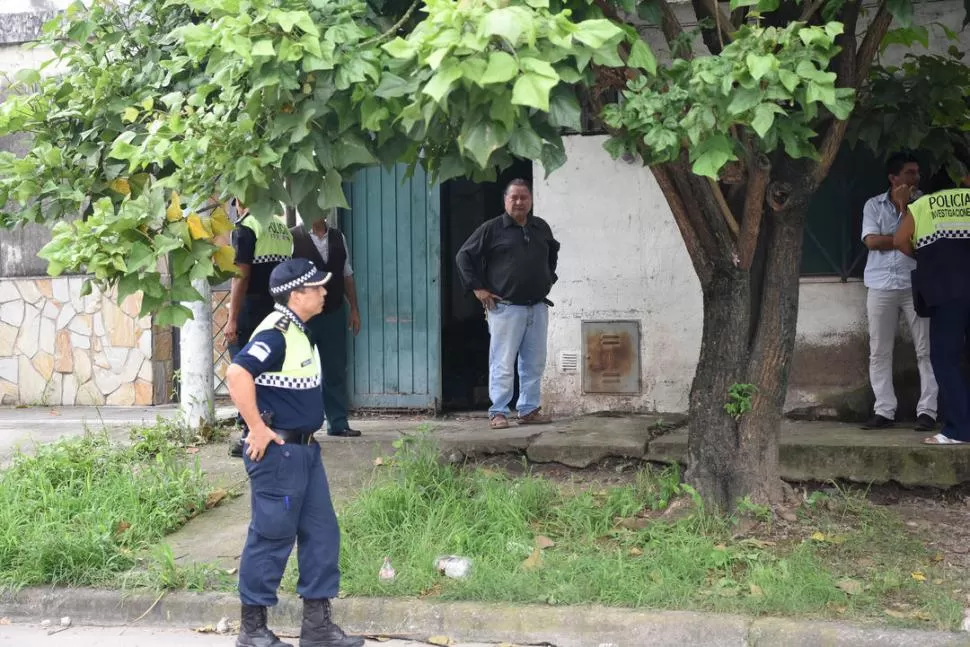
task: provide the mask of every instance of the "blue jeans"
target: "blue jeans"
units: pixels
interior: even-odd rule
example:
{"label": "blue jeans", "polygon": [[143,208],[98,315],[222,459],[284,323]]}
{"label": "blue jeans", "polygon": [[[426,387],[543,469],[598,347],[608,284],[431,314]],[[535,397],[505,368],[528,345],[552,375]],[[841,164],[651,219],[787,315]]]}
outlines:
{"label": "blue jeans", "polygon": [[957,299],[932,307],[930,318],[930,353],[933,370],[940,388],[945,422],[941,432],[950,439],[970,442],[970,388],[961,371],[961,362],[966,353],[967,345],[970,338],[970,299]]}
{"label": "blue jeans", "polygon": [[340,532],[333,506],[318,444],[303,445],[270,443],[262,459],[256,463],[244,454],[245,467],[251,482],[251,521],[239,568],[239,591],[241,602],[245,605],[270,607],[277,603],[277,591],[293,546],[297,542],[299,574],[297,593],[305,599],[336,598],[339,592],[340,574],[339,570]]}
{"label": "blue jeans", "polygon": [[494,309],[487,312],[487,319],[490,336],[489,363],[489,394],[492,404],[489,410],[490,418],[500,414],[507,416],[514,389],[514,371],[518,357],[519,394],[516,409],[520,417],[527,415],[539,408],[541,397],[541,380],[545,365],[548,323],[548,305],[541,303],[530,306],[522,306],[499,302]]}

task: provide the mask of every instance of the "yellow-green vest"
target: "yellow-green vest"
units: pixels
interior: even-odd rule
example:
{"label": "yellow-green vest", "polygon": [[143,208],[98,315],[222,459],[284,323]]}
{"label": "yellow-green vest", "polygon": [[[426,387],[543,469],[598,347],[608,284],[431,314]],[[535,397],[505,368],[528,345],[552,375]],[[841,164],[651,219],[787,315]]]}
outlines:
{"label": "yellow-green vest", "polygon": [[297,390],[319,389],[321,384],[321,370],[318,353],[305,332],[284,313],[276,311],[265,318],[252,334],[253,338],[263,331],[273,329],[280,330],[284,337],[286,347],[283,365],[279,371],[262,373],[253,380],[258,385]]}
{"label": "yellow-green vest", "polygon": [[265,224],[252,215],[248,215],[239,223],[253,230],[256,240],[253,264],[282,262],[291,258],[293,250],[293,240],[292,235],[284,223],[275,217],[270,218]]}
{"label": "yellow-green vest", "polygon": [[970,239],[970,188],[944,190],[924,196],[910,205],[909,209],[913,216],[915,225],[913,240],[914,247],[919,250],[941,239]]}

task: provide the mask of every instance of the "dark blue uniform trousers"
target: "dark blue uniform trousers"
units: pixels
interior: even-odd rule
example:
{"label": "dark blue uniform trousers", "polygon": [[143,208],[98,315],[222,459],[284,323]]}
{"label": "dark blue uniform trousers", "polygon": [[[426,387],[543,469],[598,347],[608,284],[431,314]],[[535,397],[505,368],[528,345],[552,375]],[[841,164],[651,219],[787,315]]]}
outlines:
{"label": "dark blue uniform trousers", "polygon": [[297,593],[305,599],[334,598],[338,596],[340,580],[339,563],[340,533],[330,494],[318,444],[303,445],[270,443],[263,458],[258,463],[244,455],[245,466],[251,482],[251,520],[239,567],[239,591],[242,604],[268,607],[278,603],[277,591],[293,546],[297,542],[299,575]]}
{"label": "dark blue uniform trousers", "polygon": [[932,367],[940,389],[945,419],[945,423],[941,433],[952,439],[970,442],[970,388],[961,371],[961,362],[967,351],[967,342],[970,337],[970,299],[958,299],[934,306],[931,311],[930,322],[930,350]]}
{"label": "dark blue uniform trousers", "polygon": [[345,303],[337,310],[327,314],[320,314],[310,319],[307,323],[317,347],[320,358],[323,387],[323,402],[329,431],[334,431],[348,428],[347,412],[348,406],[347,381],[347,343],[348,309]]}

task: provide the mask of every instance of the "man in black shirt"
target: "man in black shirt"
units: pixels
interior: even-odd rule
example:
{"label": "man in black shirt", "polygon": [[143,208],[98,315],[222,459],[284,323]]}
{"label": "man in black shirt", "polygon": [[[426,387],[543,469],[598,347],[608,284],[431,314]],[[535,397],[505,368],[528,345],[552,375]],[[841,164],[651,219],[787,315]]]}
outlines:
{"label": "man in black shirt", "polygon": [[464,286],[472,291],[484,306],[490,334],[489,369],[489,393],[492,404],[489,410],[490,428],[503,429],[508,427],[509,404],[514,390],[514,371],[517,356],[520,393],[516,406],[519,424],[545,424],[551,420],[540,411],[541,380],[545,364],[548,321],[548,308],[551,304],[546,297],[557,279],[556,272],[560,244],[555,240],[548,223],[532,214],[532,194],[528,183],[520,178],[509,183],[505,191],[505,213],[484,223],[471,235],[458,252],[456,260]]}

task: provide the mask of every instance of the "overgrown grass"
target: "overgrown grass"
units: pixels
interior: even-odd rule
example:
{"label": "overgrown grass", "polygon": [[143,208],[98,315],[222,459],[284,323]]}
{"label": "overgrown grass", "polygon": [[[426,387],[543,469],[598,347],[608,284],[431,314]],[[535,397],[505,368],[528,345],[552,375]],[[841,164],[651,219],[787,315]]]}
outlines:
{"label": "overgrown grass", "polygon": [[[799,521],[776,529],[757,506],[743,506],[745,515],[760,531],[740,533],[736,521],[705,513],[675,470],[643,470],[633,485],[600,491],[567,492],[549,480],[529,475],[513,478],[499,472],[441,464],[430,440],[405,442],[377,484],[367,489],[341,511],[343,589],[351,596],[419,595],[455,599],[557,604],[598,603],[608,605],[823,617],[878,617],[897,623],[953,628],[963,616],[956,592],[965,582],[952,581],[896,517],[856,496],[817,497],[799,510]],[[447,579],[434,570],[436,555],[460,554],[474,561],[471,576],[464,580]],[[392,582],[380,581],[377,573],[386,555],[398,573]],[[553,539],[555,546],[542,551],[538,566],[531,557],[539,535]],[[691,510],[682,519],[660,513],[674,500]],[[285,580],[292,586],[297,576],[292,567]]]}
{"label": "overgrown grass", "polygon": [[105,434],[91,434],[38,447],[34,455],[18,455],[10,468],[0,473],[0,588],[45,584],[74,585],[99,585],[111,582],[117,574],[134,566],[139,553],[204,509],[208,487],[198,465],[185,455],[182,445],[166,425],[134,429],[131,446],[114,445]]}

